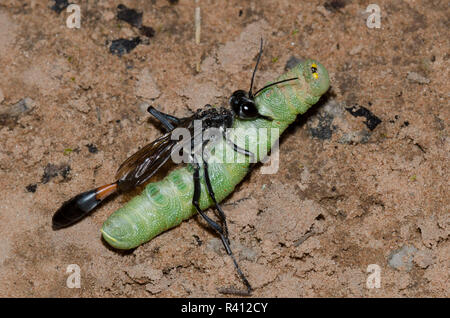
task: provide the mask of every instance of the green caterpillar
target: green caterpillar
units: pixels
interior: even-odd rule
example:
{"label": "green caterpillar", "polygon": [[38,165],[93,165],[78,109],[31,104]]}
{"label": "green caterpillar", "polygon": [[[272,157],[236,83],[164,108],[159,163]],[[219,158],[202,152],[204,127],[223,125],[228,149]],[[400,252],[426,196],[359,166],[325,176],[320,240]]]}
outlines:
{"label": "green caterpillar", "polygon": [[[112,214],[104,223],[101,230],[104,239],[113,247],[119,249],[132,249],[150,240],[159,234],[178,225],[183,221],[193,216],[197,211],[192,202],[194,191],[193,173],[194,169],[192,163],[177,169],[161,181],[148,184],[141,194],[137,196]],[[249,150],[250,145],[257,145],[257,159],[261,160],[270,150],[273,142],[295,119],[297,115],[305,113],[329,89],[329,79],[327,70],[317,61],[309,59],[299,64],[280,77],[276,81],[286,80],[286,82],[265,88],[253,99],[261,118],[250,120],[235,119],[232,127],[245,129],[247,137],[232,132],[231,136],[238,147]],[[249,171],[250,162],[244,154],[235,152],[235,157],[240,157],[241,161],[233,163],[209,163],[209,175],[216,199],[220,202],[229,195],[242,180]],[[203,170],[200,175],[201,181],[201,193],[199,201],[200,208],[204,210],[214,205],[213,201],[207,191]],[[225,149],[225,154],[233,150],[229,144],[224,139],[214,145],[211,159]],[[272,132],[263,146],[254,132],[259,128],[265,128]],[[271,128],[279,129],[276,134]],[[296,78],[293,82],[287,79]]]}

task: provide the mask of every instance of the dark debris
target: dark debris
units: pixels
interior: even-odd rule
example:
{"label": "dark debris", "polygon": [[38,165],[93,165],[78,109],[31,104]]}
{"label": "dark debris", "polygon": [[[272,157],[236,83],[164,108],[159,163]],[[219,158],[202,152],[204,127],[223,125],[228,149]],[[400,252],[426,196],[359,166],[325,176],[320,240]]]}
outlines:
{"label": "dark debris", "polygon": [[371,131],[375,129],[382,121],[369,110],[362,106],[357,105],[353,106],[344,108],[353,116],[356,117],[364,117],[367,119],[364,123]]}
{"label": "dark debris", "polygon": [[332,12],[336,12],[345,7],[347,4],[345,0],[333,0],[325,3],[324,6],[327,10]]}
{"label": "dark debris", "polygon": [[26,190],[31,193],[35,193],[37,189],[37,184],[30,184],[26,186]]}
{"label": "dark debris", "polygon": [[44,169],[44,173],[40,181],[44,184],[48,183],[51,179],[59,175],[63,177],[63,179],[67,179],[68,176],[70,172],[71,168],[69,165],[65,164],[57,165],[51,164],[49,163]]}
{"label": "dark debris", "polygon": [[4,127],[2,126],[8,127],[11,129],[13,129],[17,124],[17,117],[9,115],[10,114],[0,114],[0,127]]}
{"label": "dark debris", "polygon": [[89,152],[93,154],[99,153],[98,152],[98,148],[93,144],[89,144],[85,146],[87,147]]}
{"label": "dark debris", "polygon": [[8,107],[0,113],[0,126],[6,126],[12,129],[18,124],[18,120],[21,116],[29,113],[34,108],[35,102],[31,98],[27,97]]}
{"label": "dark debris", "polygon": [[318,114],[318,118],[319,122],[317,126],[315,127],[309,127],[309,131],[312,136],[321,140],[326,140],[331,139],[333,131],[335,130],[335,128],[332,124],[333,120],[333,116],[330,114],[324,113],[326,114]]}
{"label": "dark debris", "polygon": [[112,41],[109,50],[111,54],[121,56],[131,51],[138,45],[142,43],[144,44],[148,44],[148,38],[155,36],[155,30],[151,27],[142,25],[143,13],[131,8],[129,8],[122,4],[119,4],[117,8],[117,18],[128,23],[132,26],[137,28],[141,35],[145,36],[144,41],[140,37],[136,37],[132,39],[125,39],[121,38]]}
{"label": "dark debris", "polygon": [[287,71],[291,69],[303,61],[303,59],[295,57],[296,56],[291,56],[286,63],[285,67],[285,71]]}
{"label": "dark debris", "polygon": [[141,26],[143,27],[139,28],[140,33],[145,36],[151,38],[149,37],[153,37],[155,35],[155,31],[152,27],[146,26]]}
{"label": "dark debris", "polygon": [[154,36],[155,34],[155,30],[151,27],[142,25],[143,15],[143,13],[131,8],[129,8],[122,4],[119,4],[117,8],[118,9],[117,16],[118,19],[124,21],[137,28],[138,28],[141,34],[149,38]]}
{"label": "dark debris", "polygon": [[60,13],[70,5],[71,3],[68,2],[68,0],[54,0],[54,4],[49,8],[59,14]]}
{"label": "dark debris", "polygon": [[120,57],[125,54],[128,53],[136,47],[141,41],[140,37],[136,37],[130,40],[121,38],[119,39],[113,40],[111,44],[109,49],[111,54],[116,55]]}
{"label": "dark debris", "polygon": [[142,20],[143,14],[142,12],[139,12],[134,9],[129,8],[122,4],[119,4],[117,8],[118,9],[117,16],[118,19],[124,21],[137,28],[141,28],[142,24]]}
{"label": "dark debris", "polygon": [[196,241],[197,245],[197,246],[201,246],[203,243],[201,239],[199,238],[200,237],[194,234],[193,236]]}

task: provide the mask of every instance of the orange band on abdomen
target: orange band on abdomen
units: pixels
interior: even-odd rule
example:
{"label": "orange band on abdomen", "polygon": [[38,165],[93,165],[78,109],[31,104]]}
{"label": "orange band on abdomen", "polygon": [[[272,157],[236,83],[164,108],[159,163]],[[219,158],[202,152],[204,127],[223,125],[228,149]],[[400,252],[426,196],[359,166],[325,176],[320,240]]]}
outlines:
{"label": "orange band on abdomen", "polygon": [[96,189],[96,199],[101,201],[102,200],[109,196],[117,191],[117,183],[114,183],[106,185],[100,187]]}

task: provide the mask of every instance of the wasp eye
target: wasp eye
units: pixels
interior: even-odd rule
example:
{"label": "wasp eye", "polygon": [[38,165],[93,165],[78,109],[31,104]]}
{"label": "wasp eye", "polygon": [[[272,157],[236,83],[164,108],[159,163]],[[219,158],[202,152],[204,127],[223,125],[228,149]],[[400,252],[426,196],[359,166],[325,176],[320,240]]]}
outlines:
{"label": "wasp eye", "polygon": [[254,103],[252,102],[244,102],[241,107],[241,113],[238,115],[242,118],[248,119],[252,119],[258,117],[259,115],[258,111]]}
{"label": "wasp eye", "polygon": [[259,114],[255,104],[252,98],[249,98],[247,93],[242,90],[238,90],[233,93],[229,100],[229,103],[235,115],[241,119],[253,119],[259,117]]}

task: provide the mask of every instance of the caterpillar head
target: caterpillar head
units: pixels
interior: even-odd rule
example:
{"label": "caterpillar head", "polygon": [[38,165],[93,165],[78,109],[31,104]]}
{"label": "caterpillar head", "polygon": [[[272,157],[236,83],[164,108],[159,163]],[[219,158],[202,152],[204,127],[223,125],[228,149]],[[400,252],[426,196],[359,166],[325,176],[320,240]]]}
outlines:
{"label": "caterpillar head", "polygon": [[329,78],[328,73],[326,69],[322,64],[315,60],[311,59],[308,59],[302,62],[303,76],[306,83],[309,87],[309,91],[311,95],[315,97],[319,97],[323,95],[329,88],[330,83],[329,82]]}
{"label": "caterpillar head", "polygon": [[328,73],[324,66],[316,60],[310,59],[306,59],[298,64],[276,80],[260,89],[255,95],[255,102],[259,113],[262,117],[274,119],[288,123],[292,122],[298,114],[303,114],[313,105],[317,102],[322,95],[328,90],[330,85]]}

